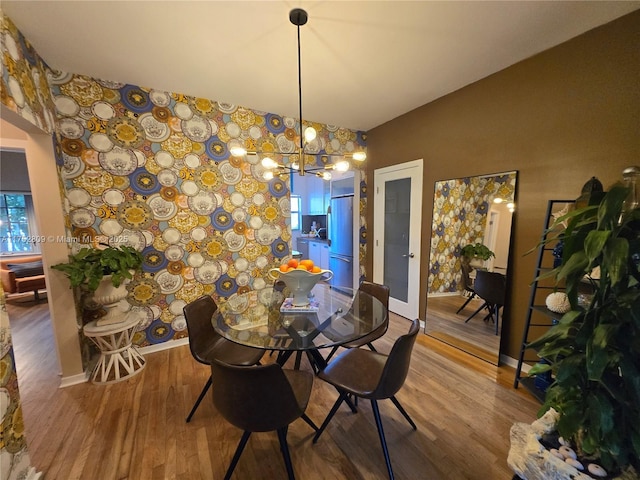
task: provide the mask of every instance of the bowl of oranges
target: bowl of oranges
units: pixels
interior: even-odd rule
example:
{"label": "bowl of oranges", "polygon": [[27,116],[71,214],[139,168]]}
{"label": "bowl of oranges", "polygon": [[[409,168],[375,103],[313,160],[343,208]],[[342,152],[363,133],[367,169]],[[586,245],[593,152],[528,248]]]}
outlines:
{"label": "bowl of oranges", "polygon": [[330,280],[333,276],[332,270],[325,270],[315,265],[313,261],[309,259],[298,260],[292,259],[278,268],[272,268],[269,272],[269,276],[274,280],[282,280],[293,294],[293,306],[305,306],[309,304],[308,294],[318,281],[323,280]]}

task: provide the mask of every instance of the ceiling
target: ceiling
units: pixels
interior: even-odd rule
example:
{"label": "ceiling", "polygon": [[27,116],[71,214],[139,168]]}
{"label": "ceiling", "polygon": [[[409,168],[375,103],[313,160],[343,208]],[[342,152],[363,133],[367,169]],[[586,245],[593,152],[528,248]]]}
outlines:
{"label": "ceiling", "polygon": [[513,1],[505,2],[463,1],[152,1],[2,1],[1,7],[52,68],[67,72],[227,102],[266,112],[298,117],[297,59],[296,28],[289,22],[288,13],[294,7],[306,8],[310,21],[301,28],[303,119],[365,131],[618,17],[640,8],[640,1]]}

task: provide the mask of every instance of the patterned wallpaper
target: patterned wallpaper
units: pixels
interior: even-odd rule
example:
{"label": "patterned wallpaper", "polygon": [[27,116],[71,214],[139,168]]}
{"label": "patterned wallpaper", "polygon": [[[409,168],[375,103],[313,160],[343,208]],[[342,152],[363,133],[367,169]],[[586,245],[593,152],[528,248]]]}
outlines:
{"label": "patterned wallpaper", "polygon": [[8,480],[27,478],[30,468],[30,461],[24,431],[23,417],[10,330],[4,295],[1,284],[0,287],[0,478]]}
{"label": "patterned wallpaper", "polygon": [[[82,243],[128,244],[140,250],[144,257],[143,272],[129,285],[131,310],[140,318],[141,326],[134,340],[139,345],[155,344],[188,336],[182,306],[204,294],[227,298],[234,293],[263,288],[269,283],[268,271],[289,255],[291,238],[288,182],[286,178],[263,181],[263,168],[255,155],[240,160],[230,155],[230,148],[238,143],[249,150],[286,152],[279,160],[288,163],[297,161],[296,146],[299,142],[299,122],[295,119],[202,98],[54,71],[48,78],[56,114],[54,144],[65,201],[64,205],[71,250],[78,250]],[[311,122],[319,136],[307,147],[318,166],[328,161],[327,155],[351,152],[365,147],[365,133]],[[18,33],[7,28],[2,37],[12,37]],[[361,202],[361,209],[366,208],[366,196]],[[363,221],[361,237],[367,236]],[[10,77],[11,84],[22,85]],[[359,256],[364,256],[362,243]]]}
{"label": "patterned wallpaper", "polygon": [[460,249],[465,245],[483,241],[486,223],[491,201],[496,197],[500,197],[506,201],[514,201],[516,178],[516,171],[492,176],[467,177],[437,182],[435,186],[434,203],[428,283],[428,293],[443,293],[462,291]]}
{"label": "patterned wallpaper", "polygon": [[47,133],[52,133],[55,125],[54,108],[47,79],[50,69],[33,48],[29,42],[15,26],[11,20],[0,11],[0,52],[2,52],[2,72],[0,84],[0,100],[4,105]]}

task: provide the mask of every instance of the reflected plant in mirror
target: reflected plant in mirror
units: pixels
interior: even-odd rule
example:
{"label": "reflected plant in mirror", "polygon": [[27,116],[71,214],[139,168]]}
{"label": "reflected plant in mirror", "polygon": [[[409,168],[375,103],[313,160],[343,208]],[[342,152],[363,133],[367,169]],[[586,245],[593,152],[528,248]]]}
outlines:
{"label": "reflected plant in mirror", "polygon": [[426,334],[492,363],[498,364],[503,307],[480,297],[474,290],[474,281],[478,270],[496,272],[505,276],[508,272],[512,217],[516,204],[516,189],[517,171],[444,180],[435,182],[429,269],[427,293]]}

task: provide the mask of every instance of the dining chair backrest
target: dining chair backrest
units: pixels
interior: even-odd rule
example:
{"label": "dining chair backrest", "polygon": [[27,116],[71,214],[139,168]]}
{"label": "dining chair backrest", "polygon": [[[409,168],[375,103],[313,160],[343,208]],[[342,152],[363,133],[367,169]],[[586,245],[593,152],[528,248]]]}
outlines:
{"label": "dining chair backrest", "polygon": [[503,306],[505,302],[506,288],[506,279],[505,275],[495,272],[490,272],[482,270],[478,270],[476,273],[476,277],[474,283],[474,290],[476,294],[490,304]]}
{"label": "dining chair backrest", "polygon": [[[389,316],[388,312],[389,306],[390,290],[388,286],[367,281],[363,281],[360,285],[358,291],[370,295],[378,300],[383,304],[384,308],[385,319],[383,323],[372,332],[372,334],[376,335],[378,338],[386,333],[389,323]],[[365,310],[361,308],[360,310],[361,314]]]}
{"label": "dining chair backrest", "polygon": [[255,366],[234,366],[215,360],[211,364],[212,376],[216,379],[213,388],[213,400],[214,404],[223,417],[231,424],[243,430],[251,432],[265,432],[279,429],[286,426],[301,416],[305,412],[300,407],[291,386],[279,364],[275,363]]}
{"label": "dining chair backrest", "polygon": [[390,290],[388,286],[367,281],[363,281],[359,286],[359,290],[371,295],[379,300],[384,306],[388,310],[390,294]]}
{"label": "dining chair backrest", "polygon": [[388,356],[379,382],[372,396],[379,399],[390,398],[398,392],[405,382],[409,369],[412,351],[419,329],[419,319],[414,319],[408,333],[397,338]]}
{"label": "dining chair backrest", "polygon": [[198,361],[205,364],[209,364],[211,360],[204,357],[203,353],[209,351],[212,344],[222,338],[214,329],[211,320],[213,315],[217,310],[217,305],[211,296],[203,296],[184,306],[183,311],[187,325],[189,340],[189,344],[192,355]]}

